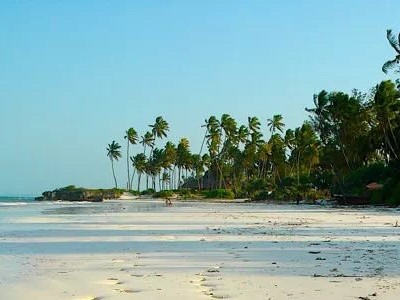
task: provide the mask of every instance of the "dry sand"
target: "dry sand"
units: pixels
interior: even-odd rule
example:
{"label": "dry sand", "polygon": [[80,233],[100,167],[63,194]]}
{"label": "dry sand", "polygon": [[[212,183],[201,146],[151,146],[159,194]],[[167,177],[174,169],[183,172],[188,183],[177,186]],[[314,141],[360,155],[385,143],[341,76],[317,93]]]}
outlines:
{"label": "dry sand", "polygon": [[166,208],[160,203],[156,208],[143,211],[132,209],[141,202],[121,203],[116,208],[102,212],[65,210],[61,207],[48,210],[46,214],[20,216],[11,220],[18,230],[2,230],[0,238],[0,300],[38,299],[42,300],[67,299],[85,300],[96,299],[315,299],[384,299],[393,300],[400,299],[400,227],[395,227],[396,222],[400,223],[400,214],[399,210],[312,208],[308,207],[235,204],[179,204]]}

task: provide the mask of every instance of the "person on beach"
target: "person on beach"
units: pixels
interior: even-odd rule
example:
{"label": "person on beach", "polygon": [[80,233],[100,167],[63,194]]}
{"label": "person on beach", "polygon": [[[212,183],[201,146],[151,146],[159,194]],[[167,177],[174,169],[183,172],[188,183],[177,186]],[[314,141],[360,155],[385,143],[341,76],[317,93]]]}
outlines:
{"label": "person on beach", "polygon": [[302,200],[302,197],[300,193],[298,193],[296,199],[296,204],[299,205],[301,200]]}

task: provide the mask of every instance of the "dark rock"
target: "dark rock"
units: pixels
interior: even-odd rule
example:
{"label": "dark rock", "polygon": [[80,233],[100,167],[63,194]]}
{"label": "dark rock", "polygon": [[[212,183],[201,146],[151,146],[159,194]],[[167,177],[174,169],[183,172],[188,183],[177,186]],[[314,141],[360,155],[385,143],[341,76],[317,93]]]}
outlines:
{"label": "dark rock", "polygon": [[35,200],[40,201],[82,201],[97,202],[101,202],[105,199],[118,199],[121,194],[121,190],[111,189],[106,190],[100,189],[93,189],[77,188],[73,186],[69,186],[67,187],[58,189],[51,191],[46,191],[42,193],[42,197],[36,197]]}

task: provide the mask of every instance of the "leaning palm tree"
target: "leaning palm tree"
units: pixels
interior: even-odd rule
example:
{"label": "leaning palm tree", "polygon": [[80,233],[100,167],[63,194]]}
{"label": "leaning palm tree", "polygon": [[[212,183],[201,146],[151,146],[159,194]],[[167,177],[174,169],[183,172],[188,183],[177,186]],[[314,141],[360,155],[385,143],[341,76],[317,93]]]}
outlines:
{"label": "leaning palm tree", "polygon": [[130,157],[129,148],[130,144],[134,145],[137,143],[138,139],[138,135],[135,129],[134,128],[130,128],[125,132],[126,134],[123,138],[127,140],[127,177],[128,175],[127,182],[127,189],[130,190],[131,190],[130,168],[129,157]]}
{"label": "leaning palm tree", "polygon": [[271,134],[274,134],[277,130],[283,133],[283,127],[286,125],[283,123],[283,119],[282,115],[278,114],[272,117],[272,119],[269,119],[267,120],[269,128],[270,128]]}
{"label": "leaning palm tree", "polygon": [[154,137],[152,133],[148,131],[147,131],[144,136],[141,137],[141,141],[140,142],[143,146],[143,154],[146,154],[146,146],[151,147],[155,146],[154,145]]}
{"label": "leaning palm tree", "polygon": [[114,160],[118,161],[118,159],[122,157],[120,150],[118,150],[122,147],[119,144],[114,141],[113,140],[111,144],[108,144],[108,147],[106,148],[107,152],[107,156],[110,158],[112,167],[112,171],[115,183],[115,188],[118,188],[117,183],[116,176],[115,178],[114,164]]}
{"label": "leaning palm tree", "polygon": [[387,39],[392,48],[394,49],[396,53],[394,58],[395,59],[386,61],[382,67],[382,72],[386,73],[391,69],[395,68],[398,64],[399,68],[396,72],[400,72],[400,34],[399,32],[397,39],[396,37],[393,33],[391,29],[387,29]]}

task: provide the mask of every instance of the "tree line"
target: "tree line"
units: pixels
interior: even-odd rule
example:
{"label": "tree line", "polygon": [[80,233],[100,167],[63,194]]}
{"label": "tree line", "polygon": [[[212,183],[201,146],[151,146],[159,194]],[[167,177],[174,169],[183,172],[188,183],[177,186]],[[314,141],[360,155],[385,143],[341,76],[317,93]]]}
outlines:
{"label": "tree line", "polygon": [[[169,123],[161,116],[157,117],[153,125],[140,138],[134,127],[125,131],[127,172],[126,189],[140,191],[144,179],[146,189],[161,190],[188,188],[200,190],[205,189],[230,189],[238,196],[251,196],[262,197],[271,193],[275,196],[291,196],[300,190],[327,191],[342,192],[348,188],[347,180],[353,173],[371,166],[380,165],[382,170],[398,165],[400,156],[400,83],[386,80],[376,85],[367,94],[354,89],[351,93],[323,90],[314,96],[310,107],[306,108],[310,118],[300,126],[292,129],[286,128],[282,115],[278,114],[264,120],[254,116],[249,116],[245,124],[240,124],[229,114],[208,117],[201,126],[205,134],[199,152],[192,151],[188,138],[182,138],[177,144],[167,141],[163,147],[156,147],[156,142],[168,137]],[[385,73],[392,69],[400,73],[400,33],[397,38],[389,29],[386,37],[396,53],[395,58],[385,63],[382,68]],[[114,140],[107,148],[107,154],[111,161],[115,186],[117,187],[113,163],[122,157],[121,146]],[[131,156],[131,146],[142,145],[142,150]],[[268,126],[268,138],[266,135],[262,125]]]}

